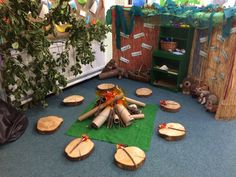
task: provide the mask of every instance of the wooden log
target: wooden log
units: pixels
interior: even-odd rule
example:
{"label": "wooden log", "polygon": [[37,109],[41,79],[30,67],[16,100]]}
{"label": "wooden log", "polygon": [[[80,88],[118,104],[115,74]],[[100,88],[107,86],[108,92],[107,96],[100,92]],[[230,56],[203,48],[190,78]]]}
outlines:
{"label": "wooden log", "polygon": [[69,96],[63,99],[63,104],[66,105],[70,106],[71,104],[71,106],[75,105],[79,105],[80,104],[84,101],[84,97],[79,95],[73,95]]}
{"label": "wooden log", "polygon": [[91,110],[87,112],[86,113],[81,115],[82,116],[79,116],[78,120],[81,121],[82,121],[88,118],[96,113],[99,109],[103,109],[107,106],[122,98],[123,98],[124,94],[123,96],[123,93],[120,94],[116,96],[115,97],[114,99],[110,99],[110,100],[98,106],[97,106]]}
{"label": "wooden log", "polygon": [[143,164],[146,158],[144,151],[137,147],[131,146],[129,147],[118,148],[114,156],[115,162],[117,166],[123,169],[130,170],[135,170],[141,167]]}
{"label": "wooden log", "polygon": [[111,110],[111,108],[112,107],[108,106],[92,121],[92,127],[96,128],[97,129],[101,127],[105,122],[108,118],[110,114]]}
{"label": "wooden log", "polygon": [[106,64],[107,65],[103,68],[102,73],[113,70],[117,68],[118,68],[118,66],[116,62],[114,62],[116,61],[112,59]]}
{"label": "wooden log", "polygon": [[147,105],[144,103],[139,101],[126,97],[125,98],[128,103],[135,104],[142,107],[145,107]]}
{"label": "wooden log", "polygon": [[136,119],[141,119],[145,118],[145,115],[143,114],[134,114],[129,116],[131,117],[129,118]]}
{"label": "wooden log", "polygon": [[178,123],[166,123],[168,124],[162,123],[164,124],[160,124],[159,127],[158,132],[160,136],[161,137],[169,141],[173,141],[180,140],[183,138],[184,138],[185,134],[186,134],[186,130],[185,130],[184,126]]}
{"label": "wooden log", "polygon": [[120,117],[123,121],[126,126],[132,125],[131,124],[134,119],[131,117],[130,118],[130,114],[128,110],[121,104],[117,104],[116,107],[118,113]]}
{"label": "wooden log", "polygon": [[55,116],[46,116],[48,117],[43,117],[38,120],[37,123],[36,128],[38,132],[38,133],[45,134],[49,134],[55,132],[60,126],[63,122],[63,119],[59,117]]}
{"label": "wooden log", "polygon": [[161,109],[167,112],[171,112],[173,113],[177,112],[181,109],[181,105],[177,102],[169,100],[162,100],[161,99],[160,104]]}
{"label": "wooden log", "polygon": [[140,88],[136,90],[136,95],[140,97],[148,97],[152,95],[152,90],[148,88]]}
{"label": "wooden log", "polygon": [[88,157],[92,152],[94,148],[94,143],[89,139],[84,140],[82,136],[82,138],[77,138],[71,141],[66,147],[64,151],[66,156],[69,160],[82,160]]}
{"label": "wooden log", "polygon": [[100,75],[99,73],[99,79],[104,79],[118,76],[120,73],[119,69],[117,68],[115,69],[101,73]]}

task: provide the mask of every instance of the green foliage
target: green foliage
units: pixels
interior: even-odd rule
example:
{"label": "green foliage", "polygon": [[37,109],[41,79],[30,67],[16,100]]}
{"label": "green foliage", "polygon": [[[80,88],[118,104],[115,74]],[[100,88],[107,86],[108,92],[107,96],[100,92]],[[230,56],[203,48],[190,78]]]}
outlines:
{"label": "green foliage", "polygon": [[[200,4],[200,0],[172,0],[177,4],[190,4],[188,3],[193,4]],[[163,5],[165,4],[166,0],[160,0],[160,5],[164,6]]]}
{"label": "green foliage", "polygon": [[[86,24],[84,20],[77,17],[76,13],[71,11],[68,0],[59,0],[57,6],[53,7],[45,20],[36,20],[40,9],[40,5],[38,1],[34,0],[29,1],[15,0],[11,0],[6,4],[0,5],[0,18],[0,34],[6,41],[0,48],[0,52],[3,57],[3,70],[4,86],[7,92],[8,96],[13,95],[15,99],[15,101],[11,103],[18,107],[22,99],[30,95],[32,96],[34,104],[39,102],[46,106],[45,96],[50,93],[59,94],[61,90],[61,87],[65,87],[67,83],[66,79],[63,74],[68,66],[69,64],[69,48],[74,46],[76,53],[76,63],[71,68],[75,75],[81,73],[81,66],[87,64],[91,64],[95,57],[91,47],[92,41],[97,40],[101,45],[101,50],[104,51],[104,45],[102,41],[106,38],[106,33],[110,31],[108,27],[98,21],[94,24]],[[55,33],[54,24],[58,24],[60,22],[65,22],[69,23],[73,26],[68,31],[70,36],[65,41],[65,47],[63,51],[56,56],[48,50],[53,41],[48,40],[47,35],[56,35]],[[21,52],[25,52],[32,57],[29,61],[25,62]],[[44,27],[49,25],[52,27],[47,32]]]}
{"label": "green foliage", "polygon": [[200,0],[173,0],[177,3],[175,4],[200,4]]}

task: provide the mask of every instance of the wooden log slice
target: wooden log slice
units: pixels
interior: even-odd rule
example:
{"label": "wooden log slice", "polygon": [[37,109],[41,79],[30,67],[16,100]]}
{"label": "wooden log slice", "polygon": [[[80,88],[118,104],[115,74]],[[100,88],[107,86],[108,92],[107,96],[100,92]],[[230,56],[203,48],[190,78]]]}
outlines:
{"label": "wooden log slice", "polygon": [[37,122],[37,124],[36,128],[39,133],[44,134],[49,134],[55,132],[60,126],[63,122],[63,119],[59,117],[55,116],[46,116],[48,117],[44,117],[40,118]]}
{"label": "wooden log slice", "polygon": [[117,166],[123,169],[130,170],[135,170],[142,166],[146,158],[144,151],[137,147],[131,146],[130,147],[126,147],[117,149],[117,150],[114,156],[115,162]]}
{"label": "wooden log slice", "polygon": [[75,105],[79,105],[80,104],[84,101],[84,97],[79,95],[72,95],[70,96],[69,96],[63,99],[63,104],[66,105],[70,105],[68,106],[72,105],[71,106]]}
{"label": "wooden log slice", "polygon": [[73,140],[66,146],[65,151],[65,153],[66,157],[70,160],[82,160],[88,157],[92,152],[94,148],[94,143],[89,139],[88,139],[84,141],[83,142],[82,138],[77,138]]}
{"label": "wooden log slice", "polygon": [[99,84],[97,87],[98,90],[105,91],[110,90],[115,88],[115,85],[110,83],[102,83],[104,84]]}
{"label": "wooden log slice", "polygon": [[140,97],[147,97],[152,95],[152,90],[148,88],[140,88],[136,90],[136,95]]}
{"label": "wooden log slice", "polygon": [[159,125],[159,127],[158,132],[161,137],[169,141],[173,141],[180,140],[183,138],[184,138],[185,134],[186,134],[186,130],[183,125],[182,125],[178,123],[169,123],[165,124],[166,123]]}
{"label": "wooden log slice", "polygon": [[177,102],[169,100],[162,100],[161,99],[160,104],[161,109],[167,112],[171,112],[173,113],[177,112],[181,109],[181,105]]}

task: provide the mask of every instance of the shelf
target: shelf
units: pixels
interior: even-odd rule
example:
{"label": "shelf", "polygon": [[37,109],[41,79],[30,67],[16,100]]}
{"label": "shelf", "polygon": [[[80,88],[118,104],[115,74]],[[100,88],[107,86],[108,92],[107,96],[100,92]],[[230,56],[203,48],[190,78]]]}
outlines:
{"label": "shelf", "polygon": [[160,69],[160,66],[153,66],[153,69],[159,72],[166,73],[171,75],[178,76],[178,71],[174,69],[170,69],[170,67],[167,71],[165,70]]}
{"label": "shelf", "polygon": [[159,81],[155,81],[154,80],[153,85],[158,86],[163,88],[167,88],[171,90],[178,91],[178,88],[176,87],[176,83],[164,80],[157,80]]}
{"label": "shelf", "polygon": [[161,50],[156,50],[153,52],[153,56],[156,57],[160,57],[167,58],[173,60],[178,60],[176,61],[183,60],[185,59],[185,54],[181,55],[172,54],[172,53]]}
{"label": "shelf", "polygon": [[163,25],[159,27],[163,28],[176,29],[184,30],[188,30],[192,28],[190,27],[175,27],[171,25]]}
{"label": "shelf", "polygon": [[189,35],[193,29],[191,28],[181,28],[169,27],[165,27],[161,26],[160,29],[160,36],[177,38],[189,40]]}
{"label": "shelf", "polygon": [[187,41],[187,38],[184,38],[172,36],[170,35],[171,36],[161,35],[158,37],[163,38],[173,38],[173,40],[177,39],[175,40],[180,40]]}

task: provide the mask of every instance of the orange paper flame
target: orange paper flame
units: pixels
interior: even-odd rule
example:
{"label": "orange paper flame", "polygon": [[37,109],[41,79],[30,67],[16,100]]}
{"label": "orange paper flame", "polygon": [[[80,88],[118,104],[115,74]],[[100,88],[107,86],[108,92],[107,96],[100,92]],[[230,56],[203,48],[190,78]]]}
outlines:
{"label": "orange paper flame", "polygon": [[[107,91],[108,90],[104,91],[97,91],[97,95],[100,97],[101,97],[105,98],[106,102],[107,102],[113,99],[118,95],[124,92],[120,89],[121,88],[115,87],[114,89]],[[123,99],[121,99],[117,101],[117,104],[125,104],[125,100]]]}
{"label": "orange paper flame", "polygon": [[121,99],[117,101],[117,104],[122,104],[123,106],[124,102],[122,99]]}

